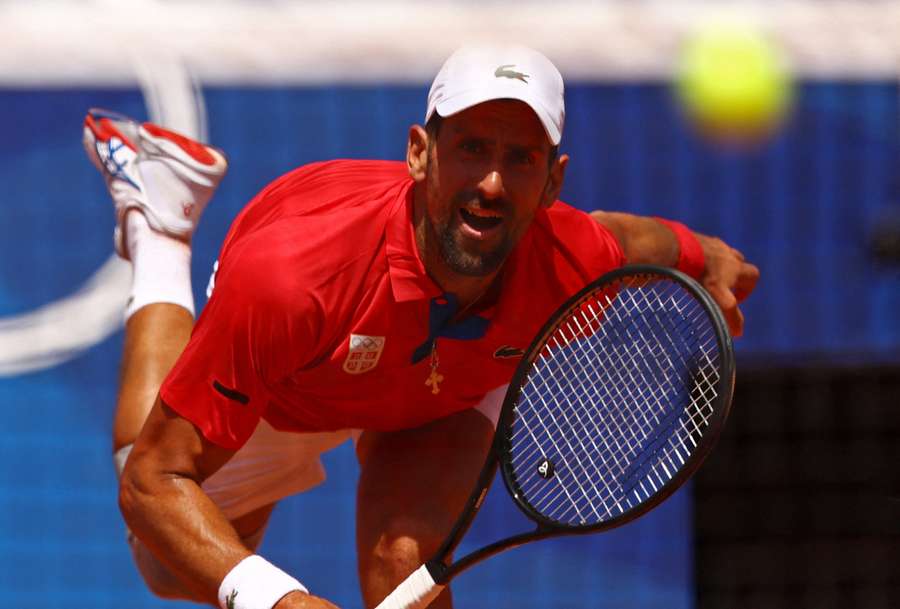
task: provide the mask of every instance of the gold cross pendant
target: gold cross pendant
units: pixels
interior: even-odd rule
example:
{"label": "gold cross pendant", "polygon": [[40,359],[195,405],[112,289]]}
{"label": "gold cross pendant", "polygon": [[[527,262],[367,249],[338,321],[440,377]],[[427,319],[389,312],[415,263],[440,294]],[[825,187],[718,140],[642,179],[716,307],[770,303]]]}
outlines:
{"label": "gold cross pendant", "polygon": [[425,382],[425,385],[431,387],[431,391],[433,395],[437,395],[440,391],[439,383],[440,383],[444,380],[444,376],[438,372],[439,360],[437,352],[437,340],[435,339],[432,343],[430,362],[430,373],[428,378]]}
{"label": "gold cross pendant", "polygon": [[444,376],[438,372],[436,367],[432,367],[430,374],[427,380],[425,381],[425,385],[431,387],[431,391],[433,395],[437,395],[440,391],[439,383],[440,383],[444,380]]}

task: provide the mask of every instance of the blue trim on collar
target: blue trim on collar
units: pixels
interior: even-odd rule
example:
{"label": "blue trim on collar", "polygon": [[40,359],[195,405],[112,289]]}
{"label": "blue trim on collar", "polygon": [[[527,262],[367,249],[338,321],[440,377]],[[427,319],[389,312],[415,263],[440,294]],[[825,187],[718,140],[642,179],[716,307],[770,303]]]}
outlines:
{"label": "blue trim on collar", "polygon": [[457,296],[452,293],[446,293],[431,299],[429,311],[429,334],[425,342],[414,350],[411,361],[416,364],[429,355],[436,340],[441,337],[462,340],[474,340],[482,338],[486,333],[490,323],[489,319],[476,315],[470,316],[455,322],[450,322],[459,309],[459,302]]}

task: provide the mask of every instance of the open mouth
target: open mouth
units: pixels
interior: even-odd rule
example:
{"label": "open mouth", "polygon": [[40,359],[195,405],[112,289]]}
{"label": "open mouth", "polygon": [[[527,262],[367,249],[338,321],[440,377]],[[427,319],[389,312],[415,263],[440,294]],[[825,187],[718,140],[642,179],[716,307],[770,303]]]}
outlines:
{"label": "open mouth", "polygon": [[499,226],[503,220],[502,214],[496,211],[482,208],[461,208],[460,212],[463,222],[470,227],[480,233],[490,230]]}

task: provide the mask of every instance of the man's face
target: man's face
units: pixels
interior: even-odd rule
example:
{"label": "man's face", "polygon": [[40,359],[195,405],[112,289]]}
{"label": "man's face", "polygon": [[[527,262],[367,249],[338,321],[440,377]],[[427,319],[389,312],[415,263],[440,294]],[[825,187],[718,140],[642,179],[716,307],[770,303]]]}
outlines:
{"label": "man's face", "polygon": [[558,193],[565,161],[550,160],[552,146],[538,118],[526,104],[513,100],[497,100],[483,103],[443,119],[435,141],[429,141],[425,183],[425,202],[424,219],[429,241],[437,244],[443,261],[452,272],[469,276],[486,276],[496,271],[528,228],[539,208],[551,204]]}

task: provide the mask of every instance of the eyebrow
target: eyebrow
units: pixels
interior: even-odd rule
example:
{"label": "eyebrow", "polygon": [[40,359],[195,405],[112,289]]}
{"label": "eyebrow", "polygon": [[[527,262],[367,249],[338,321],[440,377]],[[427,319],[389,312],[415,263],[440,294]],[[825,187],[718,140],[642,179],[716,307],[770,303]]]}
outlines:
{"label": "eyebrow", "polygon": [[507,146],[508,149],[518,152],[532,153],[537,153],[539,154],[543,152],[542,148],[539,146],[524,145],[516,144],[512,144]]}
{"label": "eyebrow", "polygon": [[[492,138],[469,133],[459,128],[455,128],[453,135],[460,140],[474,140],[482,142],[494,142]],[[533,152],[539,154],[543,152],[543,151],[540,145],[523,144],[512,143],[506,145],[506,148],[518,152],[525,152],[529,153]]]}

